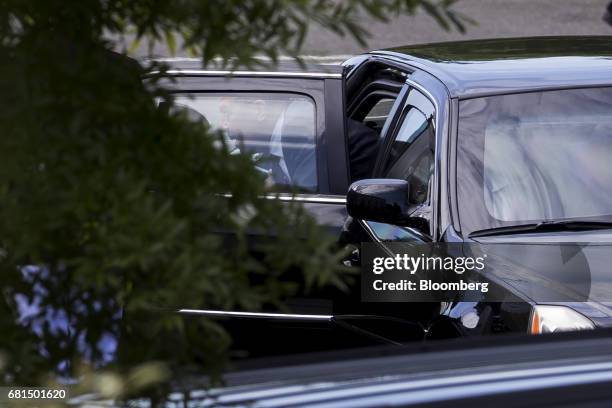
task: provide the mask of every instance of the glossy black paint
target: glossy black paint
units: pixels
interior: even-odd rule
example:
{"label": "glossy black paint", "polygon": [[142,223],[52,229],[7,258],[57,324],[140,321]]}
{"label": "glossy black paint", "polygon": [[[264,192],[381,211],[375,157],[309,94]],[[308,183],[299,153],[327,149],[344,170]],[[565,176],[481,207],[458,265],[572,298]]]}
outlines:
{"label": "glossy black paint", "polygon": [[612,343],[610,330],[589,333],[565,333],[554,336],[503,336],[493,342],[487,339],[475,339],[410,345],[401,347],[392,346],[262,360],[259,364],[240,367],[224,376],[224,388],[212,389],[207,393],[236,406],[252,405],[269,406],[288,401],[295,406],[379,407],[383,406],[444,408],[453,407],[512,407],[516,408],[547,407],[607,407],[612,396],[610,363],[612,359]]}
{"label": "glossy black paint", "polygon": [[404,180],[390,179],[368,179],[355,182],[349,187],[347,195],[347,210],[349,215],[355,218],[392,224],[403,226],[409,225],[410,215],[410,210],[409,195],[410,187],[409,183]]}
{"label": "glossy black paint", "polygon": [[[399,48],[369,53],[371,59],[406,64],[406,70],[412,72],[408,79],[427,90],[438,110],[436,137],[436,167],[439,174],[435,184],[435,219],[439,236],[433,240],[462,243],[457,208],[470,203],[458,203],[456,199],[455,181],[456,135],[459,99],[491,94],[517,93],[543,89],[555,89],[612,85],[612,37],[555,37],[542,38],[490,40],[435,44]],[[430,322],[428,335],[444,337],[456,329],[463,335],[504,332],[523,332],[527,330],[531,305],[537,302],[520,292],[507,286],[508,293],[512,293],[515,300],[503,303],[477,302],[465,302],[459,299],[441,308],[441,318]],[[588,317],[600,327],[610,326],[612,313],[611,304],[604,302],[576,303],[571,301],[568,305]],[[556,242],[562,234],[549,233],[537,237],[524,235],[516,238],[524,242]],[[515,271],[517,279],[530,273],[520,263],[502,265]],[[479,317],[477,327],[466,327],[461,318],[471,313]],[[355,58],[350,61],[351,73],[357,72],[361,60]],[[609,243],[612,237],[604,232],[600,238]],[[537,285],[534,278],[530,284]]]}
{"label": "glossy black paint", "polygon": [[[416,242],[423,242],[427,239],[442,242],[471,242],[461,235],[457,207],[468,203],[458,203],[455,190],[456,170],[456,142],[459,99],[494,94],[528,92],[533,90],[612,85],[612,37],[542,37],[532,38],[470,41],[395,48],[361,55],[346,62],[344,78],[277,78],[246,75],[234,78],[186,75],[179,78],[177,89],[181,91],[196,91],[252,89],[263,90],[296,90],[308,94],[319,93],[318,145],[325,146],[319,164],[326,167],[318,171],[328,182],[322,193],[335,195],[338,201],[305,202],[306,209],[333,234],[338,234],[340,245],[358,245],[362,242],[374,241],[385,247],[385,239],[368,221],[381,221],[391,228],[399,229]],[[384,140],[401,120],[403,100],[411,87],[417,87],[435,106],[436,153],[431,212],[432,228],[430,236],[426,236],[399,225],[405,225],[409,207],[401,197],[406,196],[403,184],[388,180],[360,182],[350,188],[347,195],[348,210],[342,199],[348,186],[346,139],[344,132],[345,109],[356,104],[360,91],[360,84],[373,66],[388,67],[404,72],[407,84],[401,90],[381,135]],[[504,303],[488,302],[486,298],[479,302],[467,302],[459,298],[447,304],[430,305],[426,314],[409,308],[418,308],[419,304],[407,304],[399,308],[360,304],[359,295],[335,298],[330,307],[333,314],[363,313],[410,318],[417,317],[423,328],[422,338],[438,338],[512,332],[525,333],[534,300],[502,282],[496,282],[501,290],[507,290],[512,300]],[[567,304],[588,317],[599,326],[612,326],[612,304]],[[552,242],[567,238],[566,234],[549,233],[516,237],[524,243]],[[518,277],[530,272],[518,264],[502,264],[506,268],[514,268]],[[477,317],[477,325],[465,323],[468,315]],[[348,263],[359,264],[359,258],[353,252]],[[489,241],[506,242],[507,237],[490,237]],[[293,304],[293,311],[300,312],[303,305]],[[342,68],[329,68],[334,73],[342,72]],[[611,241],[608,234],[603,239]]]}
{"label": "glossy black paint", "polygon": [[497,94],[529,91],[530,90],[603,85],[612,83],[609,73],[612,69],[612,44],[611,37],[535,37],[452,42],[393,48],[382,51],[372,52],[373,55],[390,57],[399,60],[433,75],[443,82],[451,97],[466,98],[489,94]]}

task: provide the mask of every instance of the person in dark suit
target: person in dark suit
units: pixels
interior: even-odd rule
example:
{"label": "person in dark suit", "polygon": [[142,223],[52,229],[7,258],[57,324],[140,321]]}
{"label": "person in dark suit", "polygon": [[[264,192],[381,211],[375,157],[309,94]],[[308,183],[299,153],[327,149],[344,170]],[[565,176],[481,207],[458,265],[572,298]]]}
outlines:
{"label": "person in dark suit", "polygon": [[347,131],[348,153],[349,158],[350,178],[351,182],[372,177],[371,176],[380,145],[380,135],[373,129],[361,122],[348,118],[346,123]]}

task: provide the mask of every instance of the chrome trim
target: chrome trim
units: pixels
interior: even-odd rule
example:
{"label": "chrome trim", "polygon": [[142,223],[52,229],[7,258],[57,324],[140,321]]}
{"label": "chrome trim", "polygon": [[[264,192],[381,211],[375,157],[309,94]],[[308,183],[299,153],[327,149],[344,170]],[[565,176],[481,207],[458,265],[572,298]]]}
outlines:
{"label": "chrome trim", "polygon": [[306,195],[301,195],[299,194],[294,196],[288,195],[266,195],[265,198],[268,199],[278,199],[282,201],[291,201],[311,203],[330,204],[341,204],[346,205],[346,196],[328,196]]}
{"label": "chrome trim", "polygon": [[[294,72],[272,71],[242,71],[220,70],[208,70],[186,69],[184,70],[176,69],[164,71],[166,74],[182,76],[180,75],[215,76],[224,75],[237,77],[242,76],[276,77],[307,78],[342,78],[342,73],[310,72]],[[153,71],[152,74],[159,74],[161,71]]]}
{"label": "chrome trim", "polygon": [[203,315],[223,317],[232,317],[255,318],[287,319],[296,320],[332,321],[333,315],[321,315],[299,314],[277,313],[247,312],[214,310],[202,309],[180,309],[176,312],[184,314]]}
{"label": "chrome trim", "polygon": [[[264,196],[260,196],[259,198],[269,199],[272,200],[277,199],[281,201],[290,202],[292,201],[297,202],[313,203],[326,204],[339,204],[346,205],[346,196],[334,195],[298,194],[294,195],[286,194],[269,194]],[[228,198],[232,197],[232,193],[227,193],[219,195]]]}
{"label": "chrome trim", "polygon": [[[298,58],[304,61],[331,61],[346,60],[355,56],[351,54],[338,54],[336,55],[327,55],[323,56],[313,55],[301,55],[296,58],[289,56],[278,56],[276,61],[286,61],[295,62]],[[161,58],[144,59],[148,61],[171,62],[202,62],[202,58],[190,57],[163,57]],[[254,56],[254,60],[274,62],[271,57],[261,56]],[[223,62],[223,58],[214,58],[213,62]]]}

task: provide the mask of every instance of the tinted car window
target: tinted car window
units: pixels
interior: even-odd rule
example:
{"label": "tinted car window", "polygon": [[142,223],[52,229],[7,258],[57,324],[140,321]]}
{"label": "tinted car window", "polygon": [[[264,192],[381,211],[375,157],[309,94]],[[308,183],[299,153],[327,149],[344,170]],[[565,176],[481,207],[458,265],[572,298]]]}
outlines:
{"label": "tinted car window", "polygon": [[386,164],[385,177],[407,180],[410,184],[410,202],[416,204],[422,204],[427,201],[429,181],[433,174],[434,152],[433,148],[435,139],[432,122],[418,108],[410,107],[406,114],[398,132],[392,142]]}
{"label": "tinted car window", "polygon": [[408,148],[421,133],[423,133],[428,125],[428,122],[424,114],[416,108],[411,108],[405,115],[401,126],[396,136],[392,142],[389,154],[387,158],[385,169],[388,171],[395,164],[399,158]]}
{"label": "tinted car window", "polygon": [[458,199],[462,229],[469,231],[536,221],[609,216],[612,212],[612,88],[553,91],[497,96],[461,101],[460,106],[458,145]]}
{"label": "tinted car window", "polygon": [[269,182],[282,189],[297,188],[304,191],[317,191],[316,155],[315,104],[309,97],[293,94],[267,93],[231,93],[225,94],[207,93],[205,94],[179,95],[175,100],[176,106],[182,106],[191,111],[195,111],[214,129],[222,130],[229,148],[234,154],[243,153],[252,155],[257,163],[257,168],[265,174]]}
{"label": "tinted car window", "polygon": [[390,98],[382,98],[374,105],[366,115],[363,120],[363,122],[373,122],[379,126],[383,127],[382,126],[386,120],[393,105],[396,99]]}

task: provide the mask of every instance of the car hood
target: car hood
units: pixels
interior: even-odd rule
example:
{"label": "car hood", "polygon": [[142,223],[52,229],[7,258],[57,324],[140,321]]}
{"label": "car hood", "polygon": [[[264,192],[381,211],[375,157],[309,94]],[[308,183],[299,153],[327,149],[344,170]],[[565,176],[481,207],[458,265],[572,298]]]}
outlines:
{"label": "car hood", "polygon": [[487,254],[486,273],[489,278],[506,287],[522,297],[539,304],[554,303],[570,304],[591,317],[602,318],[612,316],[612,231],[603,231],[586,232],[577,232],[524,234],[508,236],[482,237],[477,239],[477,244],[482,251]]}

